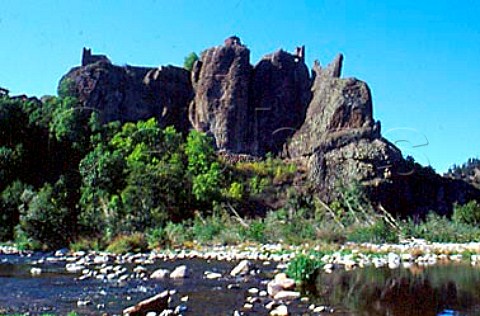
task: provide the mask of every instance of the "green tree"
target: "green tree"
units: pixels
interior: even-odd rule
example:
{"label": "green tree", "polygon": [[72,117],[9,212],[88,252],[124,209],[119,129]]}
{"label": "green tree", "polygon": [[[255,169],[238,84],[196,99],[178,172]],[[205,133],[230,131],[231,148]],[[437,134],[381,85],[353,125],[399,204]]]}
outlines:
{"label": "green tree", "polygon": [[194,52],[192,52],[184,58],[184,68],[188,70],[188,71],[192,71],[194,64],[199,58],[197,54]]}
{"label": "green tree", "polygon": [[217,200],[220,195],[220,185],[222,181],[222,169],[219,162],[217,161],[214,149],[212,143],[212,139],[203,133],[193,130],[188,134],[185,150],[185,152],[188,158],[188,165],[187,169],[192,182],[192,186],[193,194],[198,201],[204,202]]}
{"label": "green tree", "polygon": [[31,194],[27,199],[24,198],[27,207],[20,212],[20,224],[22,231],[26,233],[32,239],[40,242],[49,249],[53,249],[68,245],[73,238],[74,234],[70,220],[70,211],[66,205],[68,197],[65,178],[61,177],[54,185],[46,184],[36,193]]}
{"label": "green tree", "polygon": [[83,178],[81,202],[82,206],[81,223],[87,226],[93,221],[96,227],[89,227],[98,232],[107,231],[111,237],[124,232],[141,231],[163,225],[167,219],[179,220],[185,217],[188,211],[188,190],[189,186],[186,180],[186,161],[181,134],[176,132],[174,128],[168,127],[162,130],[155,119],[125,124],[115,133],[111,134],[110,139],[104,139],[99,141],[94,148],[82,161],[80,165],[80,172]]}
{"label": "green tree", "polygon": [[1,193],[0,198],[0,221],[3,225],[0,225],[0,240],[5,241],[13,239],[14,235],[14,228],[19,222],[19,210],[22,205],[22,195],[25,190],[31,190],[32,188],[26,185],[19,181],[14,181]]}

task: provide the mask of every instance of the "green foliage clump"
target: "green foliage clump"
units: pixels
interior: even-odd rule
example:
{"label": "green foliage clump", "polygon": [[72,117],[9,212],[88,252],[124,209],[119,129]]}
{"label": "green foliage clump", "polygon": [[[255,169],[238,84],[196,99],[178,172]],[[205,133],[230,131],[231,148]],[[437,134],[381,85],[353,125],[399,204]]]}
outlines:
{"label": "green foliage clump", "polygon": [[57,93],[60,98],[74,97],[76,95],[76,91],[75,82],[73,79],[69,78],[63,78],[59,83],[57,90]]}
{"label": "green foliage clump", "polygon": [[443,216],[430,212],[427,216],[425,220],[417,223],[410,219],[403,222],[400,226],[401,232],[403,236],[408,236],[425,239],[432,242],[467,242],[480,241],[480,228],[470,225],[449,220],[449,219]]}
{"label": "green foliage clump", "polygon": [[140,233],[135,233],[130,235],[120,235],[114,238],[112,242],[108,246],[106,250],[113,253],[122,254],[132,252],[140,252],[148,250],[148,244],[144,234]]}
{"label": "green foliage clump", "polygon": [[350,241],[358,242],[385,243],[394,243],[398,242],[399,237],[397,231],[395,230],[383,220],[377,220],[376,222],[370,225],[361,226],[353,228],[353,230],[347,234],[347,239]]}
{"label": "green foliage clump", "polygon": [[23,202],[27,206],[20,213],[20,225],[23,232],[24,232],[34,240],[43,244],[48,248],[59,248],[67,244],[72,239],[74,232],[72,231],[73,227],[71,220],[71,213],[67,207],[67,197],[65,186],[67,186],[63,177],[54,185],[46,184],[37,192],[25,191],[22,196]]}
{"label": "green foliage clump", "polygon": [[314,279],[317,272],[322,266],[321,257],[313,254],[308,255],[302,254],[298,254],[295,258],[291,260],[287,268],[286,272],[288,276],[292,278],[298,282],[305,282]]}
{"label": "green foliage clump", "polygon": [[72,251],[89,251],[93,250],[96,251],[100,251],[104,249],[106,245],[105,244],[105,243],[101,238],[97,237],[88,237],[84,236],[86,237],[81,237],[74,241],[70,243],[69,248]]}
{"label": "green foliage clump", "polygon": [[199,58],[197,54],[195,52],[191,52],[189,55],[184,58],[184,68],[189,71],[192,71],[194,64]]}
{"label": "green foliage clump", "polygon": [[20,215],[20,209],[23,204],[22,198],[21,198],[24,191],[31,191],[32,187],[25,184],[17,180],[11,183],[0,195],[0,221],[2,224],[0,227],[0,241],[5,241],[14,239],[14,227],[18,224]]}
{"label": "green foliage clump", "polygon": [[221,182],[222,172],[219,162],[216,161],[216,157],[212,143],[212,139],[203,133],[192,130],[188,135],[185,148],[185,152],[188,158],[188,164],[187,169],[192,181],[192,190],[194,195],[197,200],[202,201],[217,200],[220,194],[219,186]]}
{"label": "green foliage clump", "polygon": [[456,222],[470,225],[477,226],[480,224],[480,205],[477,201],[473,200],[464,205],[460,205],[456,204],[454,207],[454,211],[452,219]]}
{"label": "green foliage clump", "polygon": [[107,232],[107,238],[111,238],[118,234],[129,232],[139,232],[162,225],[170,218],[182,217],[188,201],[187,194],[188,184],[185,184],[185,159],[182,146],[181,135],[172,128],[161,129],[154,118],[144,122],[130,123],[124,124],[122,128],[110,126],[118,131],[109,132],[111,135],[99,141],[94,148],[80,163],[80,171],[83,181],[81,189],[81,200],[82,212],[79,219],[85,229],[97,232]]}

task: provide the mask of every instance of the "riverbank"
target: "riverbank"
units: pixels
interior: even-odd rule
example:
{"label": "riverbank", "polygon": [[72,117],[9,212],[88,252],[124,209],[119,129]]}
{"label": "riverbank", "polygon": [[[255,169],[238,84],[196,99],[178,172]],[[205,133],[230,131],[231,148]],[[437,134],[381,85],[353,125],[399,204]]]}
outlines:
{"label": "riverbank", "polygon": [[[298,256],[302,255],[314,256],[324,253],[325,257],[320,258],[322,262],[342,264],[347,267],[349,261],[354,261],[360,267],[378,263],[396,257],[402,263],[430,264],[467,261],[473,265],[480,261],[480,242],[462,243],[449,243],[429,242],[422,239],[412,239],[393,244],[355,243],[314,245],[307,243],[299,245],[246,243],[237,245],[202,245],[195,242],[188,247],[181,247],[174,249],[159,249],[148,252],[138,253],[117,254],[105,251],[75,251],[64,249],[45,253],[50,261],[54,262],[59,261],[74,262],[78,259],[93,258],[93,262],[104,260],[108,262],[144,264],[150,264],[156,260],[172,260],[195,259],[226,261],[237,261],[242,260],[265,261],[287,263]],[[0,249],[0,254],[7,255],[14,255],[31,256],[36,251],[26,250],[20,250],[13,245],[2,245]]]}

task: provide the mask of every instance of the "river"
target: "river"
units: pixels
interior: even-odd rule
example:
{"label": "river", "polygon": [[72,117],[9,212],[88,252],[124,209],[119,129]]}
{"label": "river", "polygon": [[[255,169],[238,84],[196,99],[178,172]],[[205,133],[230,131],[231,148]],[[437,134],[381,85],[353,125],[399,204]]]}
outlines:
{"label": "river", "polygon": [[[125,308],[167,289],[176,291],[171,305],[186,307],[182,314],[187,315],[232,315],[235,310],[242,311],[247,315],[269,315],[264,306],[269,298],[263,297],[253,300],[252,307],[247,310],[243,307],[249,295],[248,288],[266,289],[266,281],[277,271],[275,262],[267,265],[262,262],[256,262],[257,271],[239,279],[228,275],[237,262],[195,259],[157,261],[146,266],[145,276],[133,277],[122,281],[93,279],[78,280],[79,274],[65,272],[65,261],[57,260],[50,254],[37,253],[28,256],[14,255],[0,255],[0,314],[23,313],[38,315],[45,313],[64,315],[73,310],[82,315],[118,315]],[[414,265],[407,268],[394,269],[367,267],[350,271],[336,270],[332,273],[319,273],[312,283],[300,289],[306,299],[297,301],[289,305],[290,315],[309,315],[314,313],[309,309],[310,305],[325,306],[325,310],[335,315],[480,315],[480,269],[466,264],[448,264],[425,267]],[[177,280],[168,279],[154,280],[148,278],[149,274],[159,268],[172,270],[179,265],[186,265],[189,270],[189,278]],[[205,271],[218,272],[223,276],[216,279],[205,279]],[[39,267],[43,271],[38,275],[32,275],[31,267]],[[133,271],[134,264],[126,263],[127,271]]]}

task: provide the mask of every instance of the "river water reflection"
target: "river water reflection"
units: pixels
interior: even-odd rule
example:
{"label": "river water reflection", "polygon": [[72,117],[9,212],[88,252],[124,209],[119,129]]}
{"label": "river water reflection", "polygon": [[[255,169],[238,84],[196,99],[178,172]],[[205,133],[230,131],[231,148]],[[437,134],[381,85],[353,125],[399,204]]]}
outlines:
{"label": "river water reflection", "polygon": [[334,307],[338,313],[357,315],[420,315],[424,316],[435,315],[480,315],[480,268],[464,265],[449,264],[426,267],[412,266],[408,268],[391,269],[385,268],[378,269],[373,267],[348,271],[340,271],[330,274],[319,274],[314,283],[304,289],[313,299],[316,303]]}

